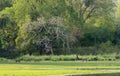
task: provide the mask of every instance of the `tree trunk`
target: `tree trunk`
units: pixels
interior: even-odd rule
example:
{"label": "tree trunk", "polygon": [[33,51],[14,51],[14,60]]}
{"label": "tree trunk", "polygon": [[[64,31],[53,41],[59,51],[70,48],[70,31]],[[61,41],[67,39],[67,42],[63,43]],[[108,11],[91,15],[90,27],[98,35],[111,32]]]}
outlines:
{"label": "tree trunk", "polygon": [[70,46],[69,41],[69,37],[67,35],[67,54],[70,54]]}
{"label": "tree trunk", "polygon": [[94,45],[94,50],[93,55],[96,55],[98,49],[97,46],[97,40],[95,36]]}

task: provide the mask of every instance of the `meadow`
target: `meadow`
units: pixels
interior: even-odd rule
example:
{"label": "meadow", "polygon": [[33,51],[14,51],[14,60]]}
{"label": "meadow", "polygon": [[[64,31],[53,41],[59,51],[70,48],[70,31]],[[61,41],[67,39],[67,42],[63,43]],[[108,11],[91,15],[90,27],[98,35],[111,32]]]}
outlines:
{"label": "meadow", "polygon": [[25,62],[23,61],[19,63],[17,63],[13,61],[9,62],[0,62],[0,76],[62,76],[77,75],[94,74],[111,73],[120,73],[120,61],[48,61],[32,62],[34,61],[29,62]]}

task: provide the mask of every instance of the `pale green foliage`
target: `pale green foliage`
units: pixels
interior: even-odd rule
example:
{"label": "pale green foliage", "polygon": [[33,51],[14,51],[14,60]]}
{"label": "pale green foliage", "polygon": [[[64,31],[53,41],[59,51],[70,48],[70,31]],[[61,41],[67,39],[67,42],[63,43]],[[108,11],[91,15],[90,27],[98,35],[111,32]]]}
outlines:
{"label": "pale green foliage", "polygon": [[0,29],[0,35],[1,37],[0,38],[2,46],[2,49],[10,50],[11,48],[13,50],[15,46],[15,41],[14,41],[17,35],[17,31],[16,33],[17,27],[13,25],[13,26],[10,25],[2,29]]}
{"label": "pale green foliage", "polygon": [[15,3],[13,5],[14,13],[14,17],[16,20],[16,21],[20,27],[23,23],[25,23],[28,18],[29,18],[29,14],[31,9],[29,1],[28,3],[27,0],[17,0],[13,2]]}
{"label": "pale green foliage", "polygon": [[[63,23],[63,22],[62,18],[58,17],[53,17],[48,20],[47,20],[43,17],[39,18],[38,17],[37,21],[29,22],[25,24],[20,28],[19,35],[16,40],[17,46],[19,48],[24,49],[28,48],[26,47],[31,45],[32,46],[32,44],[36,45],[40,47],[42,41],[43,42],[44,40],[48,41],[52,41],[52,45],[56,45],[56,41],[58,41],[58,45],[57,43],[58,46],[62,43],[66,44],[65,43],[66,34],[65,31],[66,29]],[[32,47],[34,48],[35,48],[37,47]]]}
{"label": "pale green foliage", "polygon": [[[95,39],[98,39],[96,40],[99,44],[98,45],[109,40],[112,42],[113,42],[117,39],[114,37],[114,32],[116,29],[114,25],[116,24],[115,21],[115,2],[114,4],[113,0],[13,0],[10,2],[11,6],[8,7],[8,5],[4,3],[6,3],[6,1],[9,3],[9,0],[5,0],[1,0],[0,7],[3,9],[0,11],[0,15],[4,14],[8,16],[10,20],[10,24],[13,25],[15,25],[15,27],[13,27],[13,31],[10,33],[16,32],[17,35],[14,35],[17,37],[12,38],[15,40],[10,40],[11,43],[11,41],[15,42],[16,40],[16,44],[15,46],[21,50],[21,49],[26,50],[39,50],[39,48],[38,48],[41,42],[41,40],[48,40],[52,41],[54,49],[58,49],[60,50],[66,47],[70,49],[73,47],[79,47],[83,44],[88,44],[88,43],[92,44],[91,47],[94,47],[93,44],[95,45],[96,44]],[[119,22],[119,3],[118,3],[116,15],[117,23]],[[2,43],[5,40],[1,40]],[[1,6],[4,5],[5,5],[5,7]],[[88,41],[87,42],[86,40],[88,39]],[[7,33],[4,34],[7,35]],[[86,41],[86,42],[83,41],[85,40]],[[1,45],[4,46],[4,45],[5,44]],[[7,31],[9,30],[4,30]],[[16,29],[17,27],[17,31]]]}
{"label": "pale green foliage", "polygon": [[113,11],[113,8],[115,5],[112,0],[90,0],[92,1],[86,0],[70,0],[72,1],[68,0],[69,5],[72,5],[76,11],[77,13],[78,11],[78,17],[80,18],[80,22],[81,26],[85,25],[83,24],[86,23],[87,20],[93,17],[97,17],[97,18],[101,16],[102,16],[106,17],[111,15],[111,12],[109,11]]}
{"label": "pale green foliage", "polygon": [[116,10],[116,19],[117,23],[120,23],[120,0],[118,0]]}
{"label": "pale green foliage", "polygon": [[12,0],[0,0],[0,11],[6,8],[7,7],[11,7],[12,5]]}
{"label": "pale green foliage", "polygon": [[117,46],[113,46],[111,42],[110,41],[106,41],[108,42],[103,43],[102,42],[99,46],[98,52],[99,50],[99,54],[107,54],[105,53],[110,54],[112,53],[113,55],[115,50],[117,53],[115,54],[119,54],[119,47]]}

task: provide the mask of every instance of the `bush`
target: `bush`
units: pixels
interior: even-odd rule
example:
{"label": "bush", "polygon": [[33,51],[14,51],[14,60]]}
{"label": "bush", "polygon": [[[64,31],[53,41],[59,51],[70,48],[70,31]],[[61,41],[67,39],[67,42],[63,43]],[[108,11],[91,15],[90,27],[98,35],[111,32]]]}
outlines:
{"label": "bush", "polygon": [[120,56],[115,56],[116,59],[120,59]]}
{"label": "bush", "polygon": [[50,60],[55,61],[60,61],[61,60],[59,56],[52,56],[51,55]]}
{"label": "bush", "polygon": [[105,56],[101,55],[95,56],[91,55],[87,56],[78,56],[78,57],[75,55],[64,55],[66,56],[62,55],[56,56],[58,55],[54,56],[56,55],[52,56],[53,55],[49,56],[32,56],[26,55],[21,57],[20,57],[15,60],[26,61],[73,61],[77,60],[84,61],[111,61],[120,59],[120,56],[106,56],[108,55]]}
{"label": "bush", "polygon": [[0,57],[6,58],[13,59],[20,56],[20,52],[18,51],[10,51],[4,50],[0,50]]}
{"label": "bush", "polygon": [[48,56],[32,56],[27,55],[17,58],[16,59],[16,60],[27,61],[41,61],[50,60],[50,57]]}
{"label": "bush", "polygon": [[4,58],[0,58],[0,61],[6,61],[8,59]]}
{"label": "bush", "polygon": [[16,60],[27,61],[50,61],[48,60],[55,61],[71,61],[76,60],[76,56],[74,54],[73,56],[71,55],[63,56],[65,55],[55,56],[56,55],[52,56],[32,56],[27,55],[17,58],[16,59]]}
{"label": "bush", "polygon": [[104,56],[105,60],[110,61],[116,60],[115,56]]}
{"label": "bush", "polygon": [[75,55],[71,55],[63,56],[64,55],[60,56],[60,59],[63,61],[72,61],[76,60],[76,56]]}
{"label": "bush", "polygon": [[103,56],[101,55],[95,56],[89,55],[91,56],[79,56],[79,60],[86,61],[111,61],[116,60],[115,56]]}
{"label": "bush", "polygon": [[10,62],[12,60],[5,58],[0,58],[0,62]]}

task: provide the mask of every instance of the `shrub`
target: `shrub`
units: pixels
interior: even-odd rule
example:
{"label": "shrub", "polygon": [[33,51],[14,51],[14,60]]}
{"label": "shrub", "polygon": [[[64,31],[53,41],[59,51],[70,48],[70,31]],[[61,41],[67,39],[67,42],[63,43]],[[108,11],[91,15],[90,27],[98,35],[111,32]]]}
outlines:
{"label": "shrub", "polygon": [[8,59],[4,58],[0,58],[0,61],[6,61]]}
{"label": "shrub", "polygon": [[120,59],[120,56],[115,56],[116,59]]}
{"label": "shrub", "polygon": [[59,56],[52,56],[51,55],[50,60],[54,61],[58,61],[61,60]]}
{"label": "shrub", "polygon": [[116,60],[115,56],[103,56],[105,60],[110,61]]}
{"label": "shrub", "polygon": [[120,59],[120,56],[108,56],[106,55],[107,56],[101,55],[95,56],[91,55],[87,56],[78,56],[78,57],[75,55],[64,55],[66,56],[62,55],[58,55],[57,57],[57,55],[45,56],[32,56],[27,55],[17,58],[16,59],[16,60],[25,61],[73,61],[77,60],[86,61],[112,61],[118,59]]}
{"label": "shrub", "polygon": [[74,55],[70,55],[66,56],[62,56],[60,57],[62,61],[72,61],[76,60],[76,56]]}
{"label": "shrub", "polygon": [[16,51],[10,51],[4,50],[0,50],[0,57],[12,59],[16,58],[16,57],[20,56],[20,52]]}
{"label": "shrub", "polygon": [[11,59],[4,58],[0,58],[0,62],[9,62],[10,60]]}

